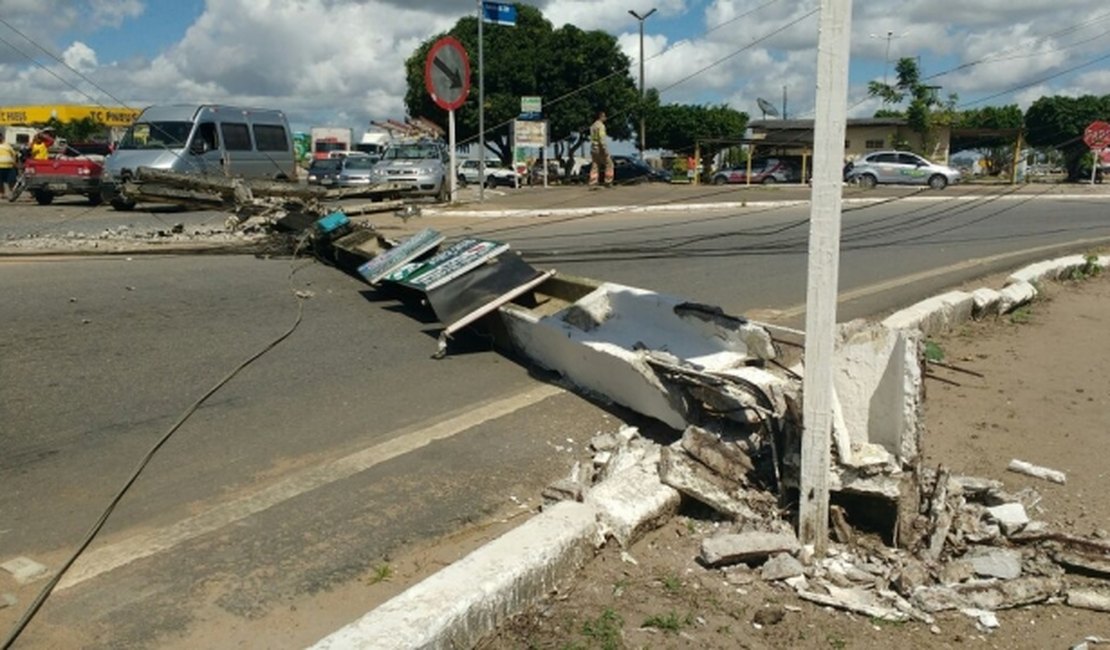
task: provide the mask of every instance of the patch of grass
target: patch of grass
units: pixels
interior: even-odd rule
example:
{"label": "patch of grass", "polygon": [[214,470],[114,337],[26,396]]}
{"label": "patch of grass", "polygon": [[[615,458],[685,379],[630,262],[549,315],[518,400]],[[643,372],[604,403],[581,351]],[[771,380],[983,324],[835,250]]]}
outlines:
{"label": "patch of grass", "polygon": [[387,581],[393,576],[393,571],[389,564],[381,564],[374,568],[373,574],[369,580],[369,585],[377,584],[381,582]]}
{"label": "patch of grass", "polygon": [[593,641],[599,647],[603,650],[619,650],[621,646],[621,627],[623,623],[622,617],[610,608],[606,608],[595,620],[588,620],[584,622],[581,631],[582,635]]}
{"label": "patch of grass", "polygon": [[891,620],[875,617],[871,617],[870,622],[873,626],[884,628],[891,628],[896,629],[904,627],[907,621],[903,620]]}
{"label": "patch of grass", "polygon": [[728,636],[732,636],[732,631],[730,625],[722,625],[716,629],[716,632],[721,635]]}
{"label": "patch of grass", "polygon": [[931,339],[925,341],[924,352],[926,360],[936,362],[943,361],[945,356],[944,352],[940,345]]}
{"label": "patch of grass", "polygon": [[847,645],[847,641],[841,637],[835,634],[830,634],[826,636],[826,640],[831,648],[835,650],[843,650]]}
{"label": "patch of grass", "polygon": [[667,632],[676,633],[686,624],[690,624],[691,616],[688,615],[685,619],[680,618],[676,612],[671,611],[663,615],[654,615],[648,618],[642,623],[641,627],[659,629]]}
{"label": "patch of grass", "polygon": [[620,579],[615,582],[613,586],[612,593],[614,597],[620,597],[624,592],[630,584],[629,580],[625,579]]}
{"label": "patch of grass", "polygon": [[1014,324],[1027,324],[1031,322],[1033,313],[1031,308],[1027,305],[1018,308],[1011,312],[1009,316],[1010,322]]}
{"label": "patch of grass", "polygon": [[676,593],[680,591],[682,586],[679,577],[672,575],[668,575],[661,578],[659,578],[665,590],[671,593]]}

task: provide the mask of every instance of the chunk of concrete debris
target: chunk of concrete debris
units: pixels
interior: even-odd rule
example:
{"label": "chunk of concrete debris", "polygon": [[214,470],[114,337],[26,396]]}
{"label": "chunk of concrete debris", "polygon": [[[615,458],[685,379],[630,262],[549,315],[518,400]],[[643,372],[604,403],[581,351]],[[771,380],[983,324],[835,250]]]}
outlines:
{"label": "chunk of concrete debris", "polygon": [[1009,535],[1020,531],[1030,520],[1024,507],[1018,503],[1008,503],[987,508],[987,512],[990,518],[1000,526],[1004,534]]}
{"label": "chunk of concrete debris", "polygon": [[1060,550],[1052,553],[1052,559],[1067,570],[1090,575],[1096,575],[1104,579],[1110,579],[1110,562],[1105,555],[1074,551]]}
{"label": "chunk of concrete debris", "polygon": [[929,612],[935,612],[953,609],[974,608],[993,611],[1024,606],[1042,602],[1059,595],[1063,589],[1063,581],[1058,576],[1025,576],[1013,580],[972,582],[951,587],[935,586],[918,588],[912,596],[915,605]]}
{"label": "chunk of concrete debris", "polygon": [[1067,605],[1073,607],[1087,609],[1095,611],[1110,613],[1110,593],[1103,592],[1091,589],[1069,589],[1066,600]]}
{"label": "chunk of concrete debris", "polygon": [[748,455],[737,445],[723,440],[718,436],[697,426],[688,426],[681,439],[682,448],[690,455],[723,477],[739,482],[743,482],[747,473],[754,468]]}
{"label": "chunk of concrete debris", "polygon": [[541,495],[547,503],[562,501],[582,501],[584,492],[584,488],[580,483],[565,478],[560,479],[544,488],[541,493]]}
{"label": "chunk of concrete debris", "polygon": [[939,582],[943,585],[955,585],[969,580],[975,575],[975,571],[971,563],[965,560],[955,560],[946,563],[941,567],[938,577]]}
{"label": "chunk of concrete debris", "polygon": [[756,513],[740,498],[741,486],[734,481],[722,477],[684,453],[668,447],[663,449],[659,469],[659,476],[663,483],[672,487],[680,492],[709,506],[726,516],[735,519],[757,518]]}
{"label": "chunk of concrete debris", "polygon": [[1066,474],[1060,471],[1036,465],[1017,459],[1012,459],[1007,468],[1010,471],[1023,474],[1056,483],[1061,485],[1066,484]]}
{"label": "chunk of concrete debris", "polygon": [[760,570],[760,575],[762,579],[769,582],[783,580],[802,575],[805,569],[800,562],[791,555],[787,553],[780,553],[774,555],[763,564]]}
{"label": "chunk of concrete debris", "polygon": [[873,618],[890,621],[904,621],[910,619],[908,614],[880,603],[874,593],[857,588],[847,589],[838,588],[832,585],[826,585],[829,594],[822,594],[806,590],[797,590],[799,598],[822,605],[841,609]]}
{"label": "chunk of concrete debris", "polygon": [[590,446],[594,451],[601,452],[611,452],[624,444],[621,438],[613,433],[603,433],[595,436],[591,439]]}
{"label": "chunk of concrete debris", "polygon": [[1010,549],[990,547],[975,547],[963,557],[971,566],[975,574],[982,577],[1010,580],[1020,576],[1022,572],[1022,557],[1020,552]]}
{"label": "chunk of concrete debris", "polygon": [[0,568],[10,573],[15,580],[20,584],[27,584],[43,577],[50,571],[46,566],[26,557],[20,556],[0,564]]}
{"label": "chunk of concrete debris", "polygon": [[800,549],[800,544],[794,534],[780,533],[754,532],[726,533],[707,538],[702,541],[700,557],[703,563],[709,566],[716,566],[752,560],[761,560],[778,553],[797,553]]}
{"label": "chunk of concrete debris", "polygon": [[999,622],[995,613],[990,611],[972,608],[963,608],[961,613],[976,620],[979,627],[985,630],[992,630],[999,627]]}
{"label": "chunk of concrete debris", "polygon": [[18,602],[16,598],[13,594],[5,593],[0,595],[0,610],[8,607],[13,606]]}

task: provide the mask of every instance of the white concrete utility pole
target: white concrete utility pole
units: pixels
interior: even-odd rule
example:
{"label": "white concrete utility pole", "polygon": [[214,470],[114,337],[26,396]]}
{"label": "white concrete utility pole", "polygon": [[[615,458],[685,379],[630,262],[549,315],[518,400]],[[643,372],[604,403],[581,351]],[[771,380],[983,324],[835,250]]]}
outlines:
{"label": "white concrete utility pole", "polygon": [[644,21],[656,12],[656,8],[653,8],[642,16],[633,10],[628,10],[630,14],[639,21],[640,71],[639,87],[640,93],[640,109],[641,113],[640,126],[640,157],[643,158],[646,147],[644,108],[645,91],[644,78]]}
{"label": "white concrete utility pole", "polygon": [[808,258],[803,423],[799,511],[799,537],[803,544],[813,544],[819,556],[825,553],[828,537],[830,446],[834,390],[833,386],[842,198],[842,162],[844,155],[852,0],[821,0],[821,16],[819,26],[814,152]]}

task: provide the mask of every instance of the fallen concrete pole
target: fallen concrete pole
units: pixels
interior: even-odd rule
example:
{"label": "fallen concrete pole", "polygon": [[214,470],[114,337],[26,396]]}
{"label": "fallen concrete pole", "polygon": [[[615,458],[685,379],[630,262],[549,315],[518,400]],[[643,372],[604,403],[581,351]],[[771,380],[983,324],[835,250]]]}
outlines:
{"label": "fallen concrete pole", "polygon": [[1027,475],[1063,485],[1066,484],[1066,474],[1063,472],[1036,465],[1016,459],[1012,459],[1007,468],[1010,471]]}

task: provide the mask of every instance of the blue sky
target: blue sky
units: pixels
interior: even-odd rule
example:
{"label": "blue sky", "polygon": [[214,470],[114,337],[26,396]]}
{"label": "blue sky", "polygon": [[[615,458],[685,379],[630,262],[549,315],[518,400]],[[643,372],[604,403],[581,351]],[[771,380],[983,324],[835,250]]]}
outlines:
{"label": "blue sky", "polygon": [[[451,27],[462,14],[477,12],[473,0],[0,0],[0,19],[17,30],[0,23],[0,104],[123,102],[133,106],[175,102],[247,103],[285,109],[298,128],[327,123],[363,127],[372,119],[403,118],[403,62],[420,42]],[[1068,0],[1068,10],[1041,0],[935,0],[910,4],[902,0],[855,1],[853,11],[850,105],[853,116],[871,115],[879,104],[866,96],[866,82],[893,75],[893,61],[902,56],[918,57],[925,76],[951,70],[936,80],[945,93],[956,92],[964,105],[997,94],[988,104],[1028,104],[1044,94],[1110,94],[1110,59],[1077,68],[1080,64],[1110,54],[1110,8],[1101,0]],[[726,103],[758,119],[757,97],[764,97],[781,109],[783,86],[787,86],[789,115],[809,118],[813,107],[817,32],[816,0],[532,0],[556,26],[566,23],[611,32],[634,62],[631,76],[638,78],[638,23],[627,11],[658,11],[644,23],[647,86],[666,89],[664,101]],[[65,68],[21,38],[24,34],[81,74]],[[889,66],[885,65],[889,33]]]}

